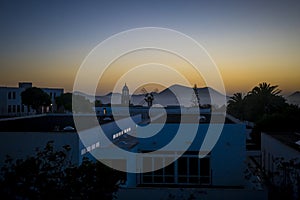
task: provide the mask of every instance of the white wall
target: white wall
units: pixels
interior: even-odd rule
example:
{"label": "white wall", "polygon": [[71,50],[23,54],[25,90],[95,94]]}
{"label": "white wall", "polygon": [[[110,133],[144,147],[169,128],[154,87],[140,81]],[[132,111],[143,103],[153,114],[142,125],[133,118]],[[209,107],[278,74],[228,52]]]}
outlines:
{"label": "white wall", "polygon": [[212,184],[218,186],[243,186],[245,183],[245,176],[244,172],[245,168],[246,152],[246,143],[245,126],[241,124],[225,124],[221,135],[217,143],[213,149],[211,155],[212,159],[211,163],[212,171]]}
{"label": "white wall", "polygon": [[266,171],[267,172],[272,172],[277,171],[275,164],[272,159],[283,157],[281,158],[284,158],[286,162],[292,159],[298,158],[298,161],[300,161],[300,153],[294,149],[286,145],[269,135],[265,133],[261,133],[261,142],[262,162],[262,166]]}
{"label": "white wall", "polygon": [[[225,124],[222,131],[221,135],[218,141],[212,150],[210,154],[211,180],[213,186],[245,186],[245,176],[244,172],[245,168],[246,150],[246,143],[245,124]],[[154,150],[161,146],[160,143],[164,144],[169,141],[168,135],[172,136],[172,131],[176,131],[178,124],[165,124],[165,128],[161,130],[164,131],[163,132],[151,138],[150,141],[139,141],[138,149],[143,150]],[[190,145],[189,151],[199,151],[200,147],[201,146],[209,124],[199,124],[199,127],[197,135],[194,140],[188,136],[192,129],[193,125],[189,124],[182,124],[186,133],[181,140],[181,145],[184,143],[189,143]],[[147,135],[143,128],[138,128],[137,131],[138,136],[141,135]],[[153,124],[153,126],[158,126],[159,128],[160,124]],[[175,147],[174,151],[179,150]],[[171,151],[173,149],[167,149]]]}

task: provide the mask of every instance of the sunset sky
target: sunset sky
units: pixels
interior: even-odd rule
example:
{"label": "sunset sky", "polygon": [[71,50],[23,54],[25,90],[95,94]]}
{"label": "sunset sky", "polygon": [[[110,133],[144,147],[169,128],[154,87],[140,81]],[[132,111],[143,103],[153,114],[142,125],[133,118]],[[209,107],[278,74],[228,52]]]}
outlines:
{"label": "sunset sky", "polygon": [[[275,85],[279,85],[285,95],[300,90],[300,1],[160,1],[38,1],[10,1],[2,0],[0,4],[0,65],[1,69],[0,78],[0,86],[15,86],[21,81],[31,81],[35,86],[46,87],[62,87],[71,92],[77,71],[87,54],[99,43],[112,35],[129,29],[141,27],[162,27],[177,30],[192,37],[206,49],[218,67],[223,78],[226,90],[229,95],[235,92],[246,92],[259,83],[265,81]],[[102,84],[99,88],[99,94],[106,94],[115,82],[111,80]],[[188,75],[193,73],[182,63],[182,70]],[[200,87],[206,85],[199,79],[193,80]],[[123,67],[121,62],[117,67],[110,69],[118,71],[118,67]]]}

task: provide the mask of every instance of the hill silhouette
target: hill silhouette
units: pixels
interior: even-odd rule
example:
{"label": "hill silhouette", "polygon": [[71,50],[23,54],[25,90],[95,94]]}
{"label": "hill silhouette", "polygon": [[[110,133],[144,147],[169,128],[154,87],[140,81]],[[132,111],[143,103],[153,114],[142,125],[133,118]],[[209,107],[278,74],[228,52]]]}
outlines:
{"label": "hill silhouette", "polygon": [[[192,102],[193,94],[193,88],[181,85],[175,84],[165,89],[158,93],[154,92],[153,94],[154,98],[154,104],[159,104],[163,106],[176,105],[191,106]],[[215,105],[222,106],[222,99],[226,98],[227,101],[228,97],[214,89],[209,87],[204,87],[202,88],[197,88],[198,93],[200,98],[200,102],[203,106],[203,104],[211,104],[211,98],[215,98]],[[114,95],[114,102],[121,102],[121,93],[108,93],[107,95],[101,96],[96,96],[96,99],[101,100],[105,104],[110,104],[112,95]],[[145,101],[143,101],[145,95],[141,94],[132,94],[131,97],[131,103],[135,105],[146,105]]]}

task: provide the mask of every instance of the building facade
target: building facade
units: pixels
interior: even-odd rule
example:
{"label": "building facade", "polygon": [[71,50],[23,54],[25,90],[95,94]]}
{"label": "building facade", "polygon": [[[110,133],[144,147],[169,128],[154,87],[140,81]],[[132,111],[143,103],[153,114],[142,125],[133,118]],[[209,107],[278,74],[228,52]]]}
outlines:
{"label": "building facade", "polygon": [[[105,132],[106,136],[112,139],[116,144],[122,141],[120,138],[125,135],[134,132],[136,127],[131,123],[131,119],[140,124],[141,120],[141,116],[137,115],[130,118],[123,118],[117,121],[127,127],[124,129],[120,129],[114,120],[109,121],[100,119],[95,123],[95,116],[90,114],[77,115],[50,113],[52,114],[40,115],[34,115],[15,118],[0,119],[0,134],[1,138],[0,143],[0,169],[3,165],[7,156],[10,156],[14,160],[28,158],[26,157],[36,155],[36,149],[43,149],[48,141],[53,141],[55,150],[62,150],[63,145],[69,145],[71,149],[69,157],[71,158],[70,162],[75,165],[79,165],[84,157],[94,160],[93,153],[108,146],[104,142],[103,137],[99,132],[99,124]],[[80,133],[76,132],[73,116],[86,122],[88,128]],[[92,127],[97,123],[98,126]]]}
{"label": "building facade", "polygon": [[[127,181],[120,187],[122,188],[118,194],[118,199],[146,199],[147,195],[151,199],[167,199],[170,192],[179,192],[185,190],[190,190],[186,193],[197,195],[197,199],[202,199],[203,194],[208,197],[203,199],[222,199],[229,197],[233,199],[254,199],[256,193],[251,190],[244,190],[245,184],[244,176],[246,152],[245,124],[236,123],[226,118],[220,137],[211,151],[207,152],[199,152],[208,128],[219,127],[218,123],[210,124],[210,112],[202,110],[198,128],[195,138],[189,138],[190,133],[194,130],[194,124],[187,122],[180,123],[177,109],[173,108],[165,109],[168,115],[165,124],[157,118],[151,117],[154,130],[161,130],[151,137],[144,137],[149,134],[143,127],[147,126],[148,121],[142,118],[147,109],[138,107],[134,109],[135,114],[128,117],[122,115],[106,120],[98,116],[96,122],[97,126],[93,126],[95,117],[91,114],[74,115],[60,114],[49,114],[42,116],[32,116],[0,120],[1,147],[0,160],[4,163],[5,156],[10,155],[15,159],[33,155],[36,147],[43,148],[48,140],[53,140],[57,147],[68,144],[71,148],[72,164],[80,164],[84,156],[93,159],[98,159],[97,155],[107,156],[106,161],[123,165],[128,169],[134,167],[143,171],[144,167],[151,168],[149,173],[127,173]],[[180,125],[186,134],[181,142],[190,144],[186,152],[179,152],[177,148],[172,149],[149,156],[141,154],[159,149],[171,142]],[[74,117],[81,117],[88,128],[78,132],[64,127],[74,127]],[[120,148],[133,153],[137,153],[137,158],[121,154],[106,154]],[[152,170],[158,164],[168,163],[169,160],[174,161],[167,166],[158,170]],[[186,109],[182,111],[187,115],[195,116],[193,109]],[[105,135],[99,134],[99,123]],[[264,194],[255,199],[266,199]],[[152,196],[144,192],[151,189]],[[177,199],[183,199],[180,194],[176,194]],[[199,158],[199,153],[203,153],[204,157]],[[125,109],[120,107],[120,113]],[[161,191],[161,194],[154,194]],[[206,194],[201,193],[203,190]]]}
{"label": "building facade", "polygon": [[[205,123],[200,123],[197,134],[193,141],[183,138],[183,142],[187,142],[191,144],[187,151],[183,153],[175,149],[162,153],[150,156],[142,156],[139,161],[142,168],[145,166],[151,166],[153,167],[159,163],[166,163],[170,160],[175,160],[174,162],[164,168],[154,171],[146,173],[136,174],[136,177],[130,177],[128,181],[128,187],[134,187],[149,186],[154,187],[161,186],[168,187],[172,186],[183,187],[244,187],[245,183],[244,176],[246,151],[245,148],[245,126],[242,124],[229,123],[225,124],[219,139],[213,149],[209,152],[198,152],[203,142],[207,129],[208,131],[209,124]],[[167,144],[171,137],[173,137],[171,133],[177,130],[179,125],[176,123],[166,123],[160,133],[148,140],[140,140],[137,147],[139,152],[151,152],[158,148],[163,144]],[[179,126],[183,127],[187,134],[193,130],[193,124],[187,124],[182,124]],[[204,157],[199,159],[199,153],[207,155]],[[219,124],[212,124],[211,128]],[[163,136],[168,134],[170,138]],[[158,128],[162,124],[157,124]],[[136,132],[139,133],[139,127]],[[180,157],[177,156],[182,153]]]}
{"label": "building facade", "polygon": [[[30,114],[34,114],[35,112],[34,110],[22,104],[21,93],[27,89],[32,87],[32,83],[28,82],[22,82],[24,83],[19,82],[19,87],[0,87],[0,115],[3,116],[21,116]],[[52,112],[56,110],[55,96],[56,97],[57,97],[64,93],[64,89],[58,88],[40,88],[49,95],[52,103],[50,107],[46,110],[44,111],[51,112]]]}
{"label": "building facade", "polygon": [[290,192],[293,196],[294,199],[299,199],[300,185],[300,133],[292,132],[278,132],[274,133],[261,133],[261,148],[262,154],[261,159],[262,167],[263,171],[269,179],[271,183],[276,186],[289,188],[293,191]]}

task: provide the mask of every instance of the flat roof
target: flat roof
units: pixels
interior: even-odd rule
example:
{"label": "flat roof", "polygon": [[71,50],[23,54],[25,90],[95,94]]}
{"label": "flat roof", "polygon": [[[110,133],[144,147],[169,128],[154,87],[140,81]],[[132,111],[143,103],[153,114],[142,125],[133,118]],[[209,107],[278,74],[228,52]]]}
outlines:
{"label": "flat roof", "polygon": [[263,132],[266,134],[270,136],[284,144],[300,152],[300,133],[296,132]]}
{"label": "flat roof", "polygon": [[[74,123],[73,114],[45,114],[43,115],[35,115],[23,117],[10,118],[6,119],[0,119],[0,132],[72,132],[76,131],[75,125]],[[113,117],[111,116],[105,118],[103,117],[97,117],[96,119],[94,115],[86,115],[75,115],[80,118],[86,123],[86,129],[91,128],[95,126],[95,124],[100,124],[100,125],[108,123],[114,121]],[[65,127],[73,127],[75,130],[69,130],[71,129],[64,130]]]}
{"label": "flat roof", "polygon": [[[202,115],[186,114],[183,115],[179,114],[168,114],[166,118],[166,123],[193,123],[198,122],[201,124],[207,124],[211,122],[211,114],[200,114]],[[214,122],[211,123],[223,123],[224,117],[224,115],[220,114],[215,114],[214,117]],[[227,117],[225,115],[225,124],[234,124],[235,122]],[[152,122],[154,123],[161,123],[165,117],[166,116],[162,116],[159,118]]]}
{"label": "flat roof", "polygon": [[[76,131],[73,114],[61,114],[52,113],[48,114],[36,115],[20,117],[4,119],[0,119],[0,132],[55,132],[60,131],[71,132]],[[167,114],[167,116],[162,116],[154,120],[152,123],[165,123],[163,119],[166,117],[166,123],[172,124],[181,123],[195,123],[196,120],[201,124],[206,124],[210,123],[211,119],[211,115],[209,114],[193,115],[195,114],[186,114],[182,115],[178,114]],[[94,127],[99,124],[102,125],[114,121],[113,116],[97,116],[97,118],[92,114],[76,114],[76,118],[80,118],[87,125],[82,129],[88,129]],[[223,122],[224,116],[220,115],[214,115],[216,121],[212,123]],[[225,124],[234,124],[234,122],[225,116]],[[73,127],[75,130],[64,130],[65,127]],[[118,116],[118,120],[126,116]]]}

